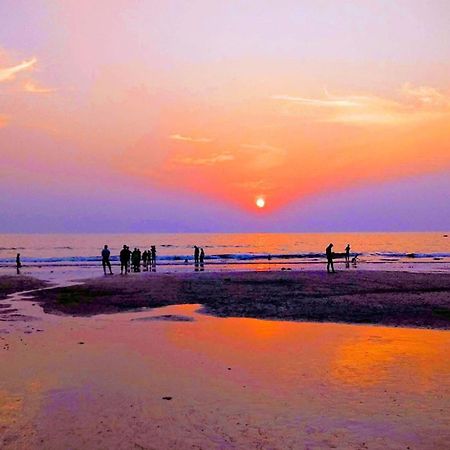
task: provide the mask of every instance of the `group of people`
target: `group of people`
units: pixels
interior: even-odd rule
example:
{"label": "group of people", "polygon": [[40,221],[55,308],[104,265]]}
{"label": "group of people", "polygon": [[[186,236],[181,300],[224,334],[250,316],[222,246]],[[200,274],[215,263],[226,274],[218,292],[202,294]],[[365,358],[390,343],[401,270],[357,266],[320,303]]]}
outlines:
{"label": "group of people", "polygon": [[[153,272],[156,270],[156,246],[152,245],[149,250],[140,251],[136,246],[132,252],[128,245],[124,245],[119,255],[121,271],[121,274],[128,274],[131,270],[134,272],[141,272],[141,263],[144,271],[149,271],[151,267]],[[350,244],[347,244],[344,254],[337,254],[333,252],[333,244],[331,243],[326,247],[327,269],[327,273],[335,273],[333,258],[344,256],[345,258],[346,267],[348,268],[350,264]],[[106,276],[108,268],[109,274],[113,274],[110,260],[111,254],[107,244],[104,247],[101,253],[103,271]],[[205,254],[204,249],[195,245],[194,248],[194,261],[196,272],[198,269],[203,270],[204,266]],[[22,265],[20,257],[20,253],[17,253],[16,260],[16,265],[17,273],[19,276]],[[356,267],[358,254],[352,258],[352,264]],[[188,259],[185,259],[185,264],[188,264]]]}
{"label": "group of people", "polygon": [[[138,248],[135,247],[133,251],[130,250],[129,246],[124,245],[119,255],[121,274],[126,274],[132,271],[137,272],[141,272],[141,261],[142,263],[143,271],[156,270],[156,246],[152,245],[149,250],[144,250],[143,252]],[[105,275],[107,275],[107,269],[109,270],[109,274],[113,274],[110,260],[111,254],[107,244],[104,247],[101,253],[103,270]],[[205,255],[204,249],[194,245],[194,263],[197,271],[199,266],[203,269],[204,265]],[[184,263],[188,263],[187,258]]]}
{"label": "group of people", "polygon": [[204,269],[204,264],[205,254],[204,249],[197,246],[194,246],[194,257],[195,271],[199,271],[197,270],[203,271]]}
{"label": "group of people", "polygon": [[200,265],[204,264],[205,254],[204,249],[197,246],[194,246],[194,263],[197,265],[201,264]]}
{"label": "group of people", "polygon": [[[337,254],[333,252],[333,244],[331,243],[327,246],[326,250],[327,266],[327,272],[330,273],[335,273],[334,264],[333,259],[334,259],[339,256],[343,256],[341,254]],[[350,248],[351,250],[350,244],[347,244],[345,251],[343,255],[345,258],[346,267],[349,268],[350,264]],[[356,268],[357,259],[357,255],[355,255],[352,259],[352,263]]]}
{"label": "group of people", "polygon": [[[154,268],[156,265],[156,246],[152,245],[149,250],[144,250],[143,252],[138,248],[135,247],[132,252],[128,246],[124,244],[119,256],[121,270],[121,274],[128,274],[131,270],[134,272],[141,272],[141,263],[142,261],[143,270],[148,271],[150,267]],[[105,248],[102,253],[102,257],[104,258],[103,252],[107,249],[107,245],[105,245]],[[105,275],[106,273],[105,265],[103,264]],[[108,263],[109,259],[110,254],[108,254]],[[110,262],[109,265],[110,268]]]}

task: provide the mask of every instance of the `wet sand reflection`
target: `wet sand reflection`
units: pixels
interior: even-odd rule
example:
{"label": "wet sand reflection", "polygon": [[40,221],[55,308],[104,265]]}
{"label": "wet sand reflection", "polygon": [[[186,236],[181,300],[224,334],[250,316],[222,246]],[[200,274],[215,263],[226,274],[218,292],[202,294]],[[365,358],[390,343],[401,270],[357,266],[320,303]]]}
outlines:
{"label": "wet sand reflection", "polygon": [[[129,448],[151,444],[157,448],[225,448],[246,447],[297,448],[301,447],[376,448],[444,448],[449,436],[445,412],[449,407],[449,363],[450,333],[443,331],[327,324],[282,322],[235,318],[223,319],[195,313],[197,305],[182,305],[157,310],[82,318],[64,317],[40,324],[45,332],[26,335],[12,334],[5,337],[10,342],[10,350],[2,353],[0,389],[2,439],[5,448]],[[170,321],[170,314],[196,318],[193,322]],[[132,319],[166,315],[168,320],[149,321]]]}

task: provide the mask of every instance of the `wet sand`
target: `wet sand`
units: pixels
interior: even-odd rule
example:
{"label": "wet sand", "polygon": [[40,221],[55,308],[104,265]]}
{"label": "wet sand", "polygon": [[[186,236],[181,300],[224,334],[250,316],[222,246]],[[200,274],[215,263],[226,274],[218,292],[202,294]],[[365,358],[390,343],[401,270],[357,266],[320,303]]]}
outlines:
{"label": "wet sand", "polygon": [[322,271],[278,272],[188,273],[167,274],[147,273],[111,276],[87,280],[81,285],[43,291],[37,297],[45,311],[84,316],[125,311],[145,307],[158,307],[177,304],[202,304],[206,312],[223,317],[242,317],[323,322],[369,323],[396,326],[424,327],[450,329],[450,274],[432,274],[400,272],[343,271],[332,275]]}
{"label": "wet sand", "polygon": [[[448,356],[450,335],[448,331],[411,328],[217,317],[201,313],[202,304],[187,304],[155,308],[146,306],[138,311],[102,314],[87,316],[44,313],[41,305],[27,295],[18,293],[0,301],[0,305],[7,303],[28,319],[3,322],[0,327],[0,447],[7,449],[304,449],[445,449],[450,441],[450,362]],[[166,293],[166,300],[171,301],[182,292],[179,286],[168,291],[172,275],[142,274],[91,280],[82,288],[91,290],[97,285],[97,301],[105,295],[104,285],[122,301],[136,296],[133,290],[156,293],[156,282]],[[179,285],[212,282],[218,275],[200,273],[177,278]],[[248,292],[248,274],[235,275],[232,291]],[[429,278],[428,291],[419,295],[441,294],[446,282]],[[67,291],[67,287],[41,291],[41,303],[46,306],[44,299]],[[295,278],[306,289],[310,274],[305,279],[296,277],[304,274],[278,274],[286,282]],[[263,273],[261,289],[273,289]],[[220,289],[229,295],[226,285],[230,277],[225,275]],[[390,279],[391,290],[405,282]],[[372,289],[380,280],[372,279],[364,284]],[[417,278],[416,289],[423,289],[423,280]]]}
{"label": "wet sand", "polygon": [[[450,439],[448,412],[450,405],[449,366],[448,353],[450,334],[444,331],[329,324],[301,323],[235,318],[219,318],[195,313],[199,305],[172,306],[149,311],[81,317],[54,316],[40,313],[38,305],[21,301],[37,319],[32,325],[13,323],[10,334],[2,335],[0,391],[0,447],[8,449],[254,449],[342,448],[349,449],[445,449]],[[194,321],[168,320],[170,316],[189,318]],[[166,320],[144,320],[163,316]]]}

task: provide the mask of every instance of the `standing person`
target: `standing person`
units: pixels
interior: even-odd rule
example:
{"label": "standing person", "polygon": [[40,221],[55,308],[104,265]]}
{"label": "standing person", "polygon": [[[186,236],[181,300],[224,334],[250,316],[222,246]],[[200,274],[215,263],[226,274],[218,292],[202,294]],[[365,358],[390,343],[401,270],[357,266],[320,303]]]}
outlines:
{"label": "standing person", "polygon": [[327,263],[327,272],[330,273],[330,267],[332,273],[335,273],[333,261],[333,253],[332,251],[333,245],[331,242],[328,247],[327,245],[326,251]]}
{"label": "standing person", "polygon": [[348,265],[350,261],[350,244],[347,244],[346,248],[345,249],[345,260]]}
{"label": "standing person", "polygon": [[152,247],[151,245],[150,248],[148,251],[148,262],[151,269],[152,264],[153,264]]}
{"label": "standing person", "polygon": [[201,266],[202,265],[204,264],[204,260],[205,256],[204,250],[202,247],[200,250],[199,261]]}
{"label": "standing person", "polygon": [[104,247],[101,253],[102,259],[102,263],[104,274],[105,276],[106,274],[106,269],[108,266],[110,275],[113,275],[110,260],[110,250],[108,249],[108,245],[104,245]]}
{"label": "standing person", "polygon": [[194,248],[194,261],[195,265],[198,265],[199,263],[199,247],[195,245]]}
{"label": "standing person", "polygon": [[147,250],[144,250],[143,254],[142,252],[143,271],[149,270],[148,269],[148,254]]}
{"label": "standing person", "polygon": [[20,257],[20,253],[17,253],[16,258],[16,267],[17,275],[20,275],[20,269],[22,266]]}
{"label": "standing person", "polygon": [[121,250],[119,258],[120,258],[121,270],[121,274],[125,274],[125,276],[128,272],[128,266],[129,262],[130,254],[128,247],[125,245],[123,245],[123,249]]}
{"label": "standing person", "polygon": [[151,247],[151,256],[152,266],[156,266],[156,247],[157,246],[153,245]]}
{"label": "standing person", "polygon": [[132,268],[133,272],[138,272],[138,268],[140,264],[140,255],[138,249],[135,247],[131,255]]}
{"label": "standing person", "polygon": [[203,271],[204,271],[204,262],[205,254],[203,248],[201,248],[200,251],[199,259],[200,265],[200,270]]}
{"label": "standing person", "polygon": [[141,270],[141,265],[142,253],[138,247],[137,252],[136,258],[137,266],[137,272],[140,272]]}

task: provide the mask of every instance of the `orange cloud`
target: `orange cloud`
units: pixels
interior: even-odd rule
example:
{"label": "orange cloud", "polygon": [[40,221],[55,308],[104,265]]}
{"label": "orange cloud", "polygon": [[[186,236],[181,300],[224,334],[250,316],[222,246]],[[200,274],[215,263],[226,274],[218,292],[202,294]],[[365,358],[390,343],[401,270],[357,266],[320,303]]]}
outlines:
{"label": "orange cloud", "polygon": [[305,119],[331,123],[396,125],[407,122],[416,122],[429,119],[450,112],[450,98],[431,87],[424,86],[415,87],[406,82],[401,88],[399,98],[395,100],[372,95],[360,95],[334,96],[327,93],[321,98],[310,98],[287,95],[272,95],[271,99],[291,104],[290,114],[302,115]]}
{"label": "orange cloud", "polygon": [[37,63],[37,59],[34,57],[29,60],[24,61],[17,65],[4,68],[0,68],[0,82],[4,82],[12,80],[16,77],[15,76],[21,72],[31,70],[36,63]]}
{"label": "orange cloud", "polygon": [[[187,129],[196,130],[196,136],[202,136],[202,128],[214,137],[205,147],[203,138],[174,139],[184,145],[176,145],[173,138],[160,142],[157,150],[153,144],[131,149],[125,153],[127,172],[165,188],[176,190],[188,190],[251,210],[255,209],[254,199],[262,195],[266,201],[266,212],[285,206],[293,200],[303,199],[325,192],[331,192],[362,184],[383,182],[394,179],[443,170],[450,166],[450,140],[448,96],[434,89],[404,85],[393,99],[372,95],[325,96],[317,99],[308,97],[256,98],[230,106],[224,103],[196,107],[196,114],[185,115],[184,110],[192,110],[185,104],[176,112],[165,118],[164,122],[183,123]],[[147,165],[141,162],[149,158],[149,148],[154,148],[158,159]]]}
{"label": "orange cloud", "polygon": [[37,85],[32,81],[27,81],[29,82],[25,83],[24,88],[25,92],[40,94],[43,93],[51,93],[56,91],[56,89],[54,88],[49,88],[41,87]]}
{"label": "orange cloud", "polygon": [[181,157],[173,159],[173,163],[178,164],[184,165],[199,166],[209,166],[225,162],[234,160],[234,156],[229,153],[222,153],[224,154],[219,154],[208,157]]}
{"label": "orange cloud", "polygon": [[185,142],[202,143],[208,143],[214,141],[210,138],[200,137],[194,137],[186,136],[178,134],[173,134],[168,137],[173,140]]}

